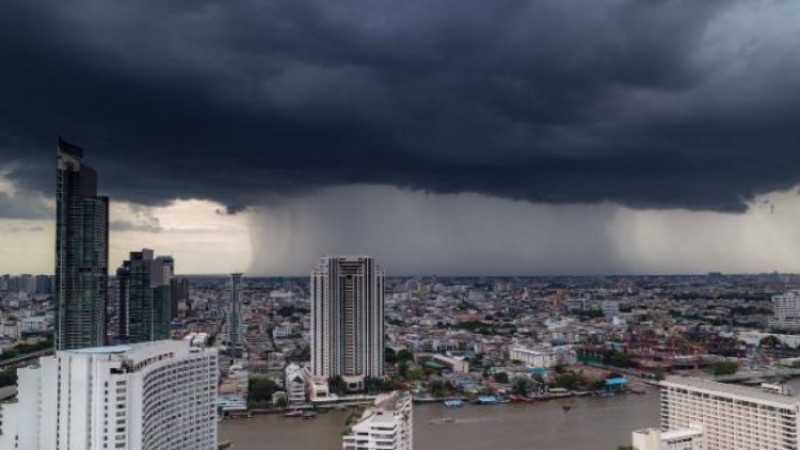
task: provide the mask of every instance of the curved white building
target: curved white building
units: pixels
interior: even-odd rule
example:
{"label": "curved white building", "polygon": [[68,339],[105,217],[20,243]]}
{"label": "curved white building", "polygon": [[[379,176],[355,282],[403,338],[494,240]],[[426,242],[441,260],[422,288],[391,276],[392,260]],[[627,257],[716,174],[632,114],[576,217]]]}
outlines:
{"label": "curved white building", "polygon": [[192,346],[190,341],[172,341],[168,340],[113,347],[103,347],[57,352],[55,356],[41,358],[39,367],[19,369],[19,402],[3,406],[0,448],[30,450],[214,450],[217,445],[217,414],[216,410],[218,363],[216,350]]}

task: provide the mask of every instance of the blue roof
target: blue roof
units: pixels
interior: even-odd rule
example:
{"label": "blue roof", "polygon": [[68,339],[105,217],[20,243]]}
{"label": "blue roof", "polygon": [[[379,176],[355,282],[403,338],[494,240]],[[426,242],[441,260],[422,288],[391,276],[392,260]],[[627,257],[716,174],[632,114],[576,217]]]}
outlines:
{"label": "blue roof", "polygon": [[126,345],[120,345],[116,346],[95,347],[78,349],[69,351],[76,353],[95,354],[111,354],[124,353],[130,351],[133,347]]}
{"label": "blue roof", "polygon": [[478,401],[483,402],[498,402],[498,399],[494,396],[479,396],[478,399]]}
{"label": "blue roof", "polygon": [[610,378],[605,380],[605,384],[608,386],[623,385],[628,383],[627,379],[623,377],[619,377],[617,378]]}

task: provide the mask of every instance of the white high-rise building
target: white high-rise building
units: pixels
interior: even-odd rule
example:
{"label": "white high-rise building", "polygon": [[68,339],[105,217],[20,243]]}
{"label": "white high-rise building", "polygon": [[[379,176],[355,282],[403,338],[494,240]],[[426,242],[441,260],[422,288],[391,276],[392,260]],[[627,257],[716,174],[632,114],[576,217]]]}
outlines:
{"label": "white high-rise building", "polygon": [[672,430],[702,427],[705,450],[783,450],[800,448],[798,437],[798,427],[800,423],[800,397],[787,395],[774,391],[714,382],[694,378],[668,377],[661,385],[661,430]]}
{"label": "white high-rise building", "polygon": [[376,406],[365,411],[357,424],[353,425],[349,431],[343,438],[343,450],[413,450],[413,424],[411,395],[404,391],[396,391],[389,394],[381,394],[376,400]]}
{"label": "white high-rise building", "polygon": [[365,377],[381,377],[384,371],[384,273],[371,257],[365,256],[323,256],[311,276],[311,367],[313,375],[326,378],[342,376],[351,389],[358,389]]}
{"label": "white high-rise building", "polygon": [[243,274],[239,273],[232,273],[229,283],[230,301],[228,307],[228,312],[226,320],[228,347],[234,355],[240,356],[243,349],[243,336],[242,329],[241,304],[242,278]]}
{"label": "white high-rise building", "polygon": [[40,358],[39,367],[18,369],[18,402],[2,406],[3,421],[0,436],[0,449],[41,450],[217,450],[217,393],[218,359],[216,350],[191,345],[191,341],[155,341],[124,346],[90,348],[57,352],[54,356]]}
{"label": "white high-rise building", "polygon": [[769,322],[770,327],[785,330],[800,330],[800,291],[790,291],[782,294],[773,296],[772,299],[773,316]]}
{"label": "white high-rise building", "polygon": [[632,432],[632,444],[633,450],[704,450],[703,439],[703,433],[700,427],[663,431],[651,428]]}

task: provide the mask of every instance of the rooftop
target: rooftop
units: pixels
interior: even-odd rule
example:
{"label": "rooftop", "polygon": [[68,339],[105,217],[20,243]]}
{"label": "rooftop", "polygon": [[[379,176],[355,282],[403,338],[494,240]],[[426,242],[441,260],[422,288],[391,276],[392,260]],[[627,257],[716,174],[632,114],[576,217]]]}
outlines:
{"label": "rooftop", "polygon": [[725,394],[747,400],[756,400],[772,402],[794,407],[800,406],[800,396],[785,395],[764,391],[758,388],[747,387],[738,385],[717,382],[690,377],[670,376],[660,383],[664,386],[681,387],[712,391],[722,394]]}

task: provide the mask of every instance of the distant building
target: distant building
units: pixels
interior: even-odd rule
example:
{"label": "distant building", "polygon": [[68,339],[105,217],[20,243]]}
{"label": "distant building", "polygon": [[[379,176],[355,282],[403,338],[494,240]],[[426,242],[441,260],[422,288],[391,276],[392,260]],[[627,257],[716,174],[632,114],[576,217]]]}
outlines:
{"label": "distant building", "polygon": [[109,203],[107,197],[97,196],[97,174],[92,168],[82,163],[83,150],[59,138],[57,153],[56,218],[55,311],[55,346],[60,350],[102,346],[106,341],[106,311],[108,295],[108,219]]}
{"label": "distant building", "polygon": [[190,302],[189,298],[190,292],[190,288],[189,279],[186,277],[174,277],[171,281],[171,316],[173,319],[178,317],[182,308],[189,312],[190,309]]}
{"label": "distant building", "polygon": [[35,278],[35,293],[39,295],[50,295],[52,292],[52,277],[48,275],[37,275]]}
{"label": "distant building", "polygon": [[155,258],[153,250],[145,249],[137,252],[131,252],[129,257],[116,272],[118,334],[116,341],[122,343],[131,343],[162,340],[170,337],[169,331],[172,318],[170,286],[174,265],[173,257],[161,257]]}
{"label": "distant building", "polygon": [[615,300],[605,300],[601,302],[601,309],[603,314],[605,318],[609,319],[609,320],[615,317],[619,316],[620,311],[619,308],[619,302]]}
{"label": "distant building", "polygon": [[689,428],[667,431],[661,431],[654,428],[635,431],[632,434],[632,444],[633,450],[705,450],[702,430],[699,426],[698,428]]}
{"label": "distant building", "polygon": [[243,336],[241,312],[242,278],[243,274],[239,273],[233,273],[230,278],[229,285],[229,295],[228,312],[226,320],[227,338],[229,351],[236,356],[241,356],[243,349]]}
{"label": "distant building", "polygon": [[348,433],[343,436],[343,450],[413,450],[413,411],[411,395],[404,391],[396,391],[389,394],[382,394],[375,400],[375,406],[366,410],[358,423],[352,426]]}
{"label": "distant building", "polygon": [[218,364],[217,350],[191,346],[188,341],[161,341],[127,346],[91,348],[57,352],[55,356],[41,357],[39,366],[18,369],[18,402],[3,405],[0,448],[27,450],[75,449],[96,450],[116,449],[131,450],[217,450],[217,419],[216,408]]}
{"label": "distant building", "polygon": [[509,359],[513,361],[519,361],[530,367],[536,367],[549,368],[561,365],[567,365],[574,364],[577,359],[576,352],[569,346],[552,347],[546,346],[538,347],[534,349],[520,346],[516,346],[509,349]]}
{"label": "distant building", "polygon": [[36,288],[35,282],[34,275],[26,274],[21,275],[19,280],[20,282],[19,291],[24,292],[32,296],[36,291],[35,286]]}
{"label": "distant building", "polygon": [[311,276],[311,370],[314,375],[326,378],[342,376],[351,389],[362,389],[364,377],[381,377],[384,371],[384,273],[370,256],[327,256],[322,258]]}
{"label": "distant building", "polygon": [[797,449],[800,445],[798,438],[798,427],[800,423],[800,397],[785,395],[773,391],[714,382],[693,378],[671,376],[661,383],[661,418],[660,429],[673,430],[702,427],[705,450],[774,450]]}
{"label": "distant building", "polygon": [[773,317],[768,321],[771,328],[790,331],[796,331],[800,330],[800,291],[791,291],[783,294],[772,296]]}

